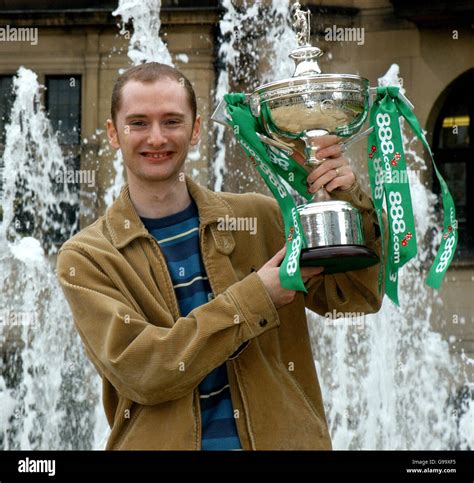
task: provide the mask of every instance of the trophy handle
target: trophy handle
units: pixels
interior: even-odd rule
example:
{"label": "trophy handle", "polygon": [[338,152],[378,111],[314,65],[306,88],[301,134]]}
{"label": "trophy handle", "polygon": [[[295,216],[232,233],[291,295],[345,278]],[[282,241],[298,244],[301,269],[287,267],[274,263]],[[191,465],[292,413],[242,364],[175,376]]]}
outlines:
{"label": "trophy handle", "polygon": [[227,104],[225,100],[226,99],[221,99],[218,105],[215,110],[211,116],[211,120],[215,122],[219,123],[227,127],[231,127],[229,115],[226,108]]}
{"label": "trophy handle", "polygon": [[287,155],[291,156],[293,154],[293,150],[287,146],[264,135],[258,132],[256,132],[257,137],[263,142],[267,144],[278,148],[284,151]]}
{"label": "trophy handle", "polygon": [[343,153],[347,150],[349,146],[355,142],[359,141],[359,140],[368,135],[373,131],[374,127],[372,126],[370,127],[364,131],[357,134],[345,141],[340,143],[341,147],[341,152]]}

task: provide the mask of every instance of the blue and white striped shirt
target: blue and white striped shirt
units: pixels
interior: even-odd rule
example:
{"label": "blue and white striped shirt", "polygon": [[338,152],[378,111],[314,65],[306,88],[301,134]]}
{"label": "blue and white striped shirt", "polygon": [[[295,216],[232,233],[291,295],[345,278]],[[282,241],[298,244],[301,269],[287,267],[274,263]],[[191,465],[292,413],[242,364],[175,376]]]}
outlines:
{"label": "blue and white striped shirt", "polygon": [[[212,290],[202,261],[199,244],[199,218],[196,204],[193,200],[186,209],[178,213],[157,219],[141,218],[145,226],[158,242],[165,256],[182,316],[186,316],[195,308],[209,301],[212,296]],[[227,450],[242,449],[236,426],[230,392],[225,362],[206,376],[199,385],[202,426],[202,450]]]}

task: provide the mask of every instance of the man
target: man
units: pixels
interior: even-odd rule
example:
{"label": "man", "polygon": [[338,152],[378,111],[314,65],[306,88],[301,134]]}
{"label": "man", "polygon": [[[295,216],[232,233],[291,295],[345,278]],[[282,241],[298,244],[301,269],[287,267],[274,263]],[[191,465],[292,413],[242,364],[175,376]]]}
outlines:
{"label": "man", "polygon": [[[380,308],[381,298],[377,288],[378,267],[347,273],[323,276],[321,267],[301,269],[309,294],[282,289],[277,269],[284,256],[284,230],[276,200],[259,194],[215,193],[197,184],[182,173],[188,149],[199,141],[201,118],[197,116],[195,94],[188,80],[174,68],[153,62],[132,68],[119,77],[113,90],[111,116],[106,125],[111,146],[122,151],[128,181],[115,201],[99,219],[63,244],[58,257],[58,275],[86,351],[103,379],[103,401],[111,432],[106,449],[332,449],[308,334],[305,306],[321,314],[331,311],[374,312]],[[362,211],[367,245],[380,253],[380,240],[372,203],[359,187],[333,136],[322,141],[320,156],[331,158],[308,176],[309,190],[314,192],[324,184],[335,198],[350,201]],[[218,221],[224,219],[254,218],[257,222],[257,232],[225,230]]]}

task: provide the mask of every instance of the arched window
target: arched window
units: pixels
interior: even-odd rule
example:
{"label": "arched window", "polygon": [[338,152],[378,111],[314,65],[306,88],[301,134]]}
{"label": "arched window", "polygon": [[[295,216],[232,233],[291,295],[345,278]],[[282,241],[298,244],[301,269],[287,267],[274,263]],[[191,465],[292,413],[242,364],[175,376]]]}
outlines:
{"label": "arched window", "polygon": [[[451,83],[441,96],[442,104],[433,130],[433,144],[434,158],[439,169],[448,185],[454,200],[459,224],[459,240],[456,259],[474,261],[474,128],[473,124],[474,114],[474,69],[470,69]],[[434,178],[433,189],[438,194],[440,190],[438,182]]]}

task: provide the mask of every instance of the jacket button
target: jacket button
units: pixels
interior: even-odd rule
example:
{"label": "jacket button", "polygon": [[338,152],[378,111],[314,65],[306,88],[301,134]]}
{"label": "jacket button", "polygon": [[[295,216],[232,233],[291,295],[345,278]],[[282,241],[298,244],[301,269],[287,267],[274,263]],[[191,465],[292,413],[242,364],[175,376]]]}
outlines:
{"label": "jacket button", "polygon": [[259,321],[259,325],[262,327],[265,327],[267,324],[268,323],[266,319],[262,319]]}

